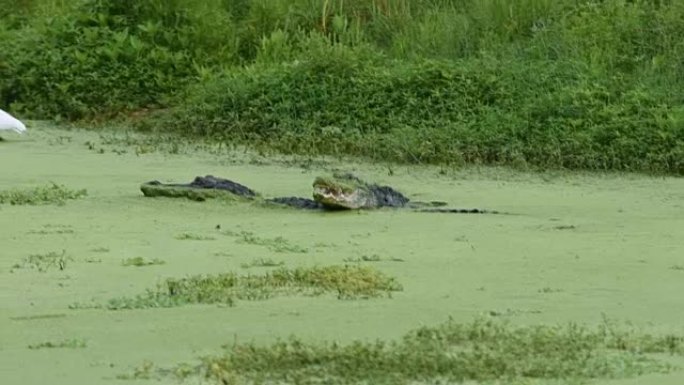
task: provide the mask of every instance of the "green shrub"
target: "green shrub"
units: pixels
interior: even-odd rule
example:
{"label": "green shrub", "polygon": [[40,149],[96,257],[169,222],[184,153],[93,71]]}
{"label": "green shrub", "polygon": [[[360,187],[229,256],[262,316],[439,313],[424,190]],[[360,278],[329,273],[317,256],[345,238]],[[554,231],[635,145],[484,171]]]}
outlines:
{"label": "green shrub", "polygon": [[0,78],[0,102],[35,117],[62,117],[73,119],[163,103],[163,98],[186,86],[206,66],[232,60],[230,44],[231,24],[226,22],[229,15],[212,12],[208,5],[204,8],[198,5],[191,9],[179,1],[88,0],[84,2],[71,14],[40,18],[30,26],[4,32],[6,40],[1,47],[7,58],[0,66],[8,76]]}
{"label": "green shrub", "polygon": [[579,63],[565,63],[539,59],[522,63],[511,60],[495,62],[490,60],[382,62],[364,49],[329,46],[328,51],[302,60],[265,68],[253,67],[207,79],[203,84],[193,87],[185,97],[185,104],[163,123],[163,128],[189,135],[211,136],[228,142],[263,145],[284,152],[304,152],[318,154],[349,154],[404,162],[513,164],[540,167],[629,170],[684,173],[684,136],[681,106],[662,90],[634,77],[617,73],[611,76],[593,74],[590,68]]}
{"label": "green shrub", "polygon": [[663,0],[395,0],[213,0],[196,3],[178,0],[0,0],[0,9],[17,9],[16,13],[0,12],[0,103],[28,117],[107,117],[122,111],[161,106],[173,107],[172,111],[153,114],[138,127],[217,139],[283,152],[356,155],[407,162],[511,164],[526,167],[554,167],[684,173],[682,115],[684,76],[684,2]]}

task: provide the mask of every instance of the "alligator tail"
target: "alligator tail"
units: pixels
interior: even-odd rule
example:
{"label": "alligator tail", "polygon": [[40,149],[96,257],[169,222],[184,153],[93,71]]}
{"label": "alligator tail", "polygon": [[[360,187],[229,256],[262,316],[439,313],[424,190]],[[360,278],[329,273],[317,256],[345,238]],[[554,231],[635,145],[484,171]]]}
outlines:
{"label": "alligator tail", "polygon": [[446,213],[469,214],[502,214],[504,213],[494,210],[487,210],[475,208],[469,208],[471,209],[465,208],[425,208],[415,210],[419,212],[442,213]]}

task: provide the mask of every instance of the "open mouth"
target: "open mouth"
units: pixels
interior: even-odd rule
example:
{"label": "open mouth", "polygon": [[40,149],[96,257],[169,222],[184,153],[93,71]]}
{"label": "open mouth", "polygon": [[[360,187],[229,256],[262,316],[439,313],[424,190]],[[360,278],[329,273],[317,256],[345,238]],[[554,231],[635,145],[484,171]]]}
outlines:
{"label": "open mouth", "polygon": [[326,206],[333,208],[350,209],[358,207],[354,203],[355,195],[354,191],[347,193],[342,189],[337,187],[319,186],[315,186],[313,195],[315,200]]}
{"label": "open mouth", "polygon": [[332,187],[320,186],[316,186],[314,190],[314,196],[318,196],[323,198],[346,199],[347,197],[345,193],[341,189]]}

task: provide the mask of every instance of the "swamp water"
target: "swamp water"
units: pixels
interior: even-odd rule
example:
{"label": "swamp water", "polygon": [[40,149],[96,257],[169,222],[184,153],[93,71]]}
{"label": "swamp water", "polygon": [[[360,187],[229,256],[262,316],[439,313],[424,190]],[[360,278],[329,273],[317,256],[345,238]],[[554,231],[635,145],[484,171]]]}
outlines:
{"label": "swamp water", "polygon": [[[554,173],[530,174],[494,169],[440,172],[438,167],[396,167],[391,176],[384,167],[337,161],[282,160],[241,153],[182,146],[171,151],[154,151],[155,143],[121,135],[39,128],[22,138],[8,137],[0,143],[0,191],[44,186],[52,182],[75,190],[87,188],[87,196],[58,205],[0,205],[0,384],[105,384],[141,382],[116,378],[147,361],[164,368],[219,352],[222,344],[244,343],[267,344],[294,334],[305,341],[393,340],[418,327],[437,325],[449,319],[465,323],[481,316],[507,320],[516,325],[554,324],[599,324],[606,317],[655,332],[684,334],[684,179],[612,174]],[[280,295],[262,300],[237,300],[234,305],[201,305],[125,310],[100,309],[113,298],[134,297],[168,278],[217,273],[260,274],[277,269],[333,265],[368,266],[396,279],[404,290],[368,299],[338,299],[333,293],[318,296]],[[500,210],[514,215],[432,214],[398,210],[324,213],[265,207],[249,203],[205,202],[144,198],[138,189],[141,182],[157,179],[163,182],[188,182],[196,175],[212,174],[238,181],[267,196],[310,196],[313,177],[337,169],[354,172],[366,180],[393,186],[415,200],[449,202],[450,206]],[[674,370],[667,373],[613,380],[597,379],[589,383],[642,384],[684,384],[684,371]],[[664,358],[684,368],[684,361],[677,355]]]}

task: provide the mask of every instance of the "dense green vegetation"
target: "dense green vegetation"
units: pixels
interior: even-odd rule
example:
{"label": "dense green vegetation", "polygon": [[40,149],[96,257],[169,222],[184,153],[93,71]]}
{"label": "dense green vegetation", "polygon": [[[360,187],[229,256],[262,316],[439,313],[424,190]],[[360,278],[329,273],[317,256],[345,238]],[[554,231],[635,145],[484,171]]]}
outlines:
{"label": "dense green vegetation", "polygon": [[175,0],[0,0],[0,104],[25,117],[70,119],[112,117],[121,112],[154,111],[134,116],[138,128],[198,136],[279,151],[312,154],[348,154],[393,161],[459,164],[505,164],[518,166],[627,170],[684,174],[684,2],[663,0],[214,0],[199,2]]}
{"label": "dense green vegetation", "polygon": [[681,354],[681,337],[673,335],[654,335],[618,327],[615,323],[607,322],[595,329],[573,324],[565,326],[535,326],[519,327],[493,319],[478,319],[469,323],[448,322],[434,327],[423,327],[406,334],[401,340],[387,343],[382,341],[342,344],[335,342],[311,342],[293,338],[265,346],[254,344],[226,344],[224,354],[204,357],[200,366],[182,365],[172,371],[161,369],[155,370],[151,364],[146,364],[131,374],[119,376],[126,379],[162,377],[170,372],[182,378],[199,375],[216,384],[242,384],[265,383],[292,384],[367,384],[458,383],[475,381],[487,383],[530,384],[532,379],[559,380],[553,384],[586,384],[592,379],[630,377],[653,372],[665,372],[673,368],[654,357],[653,353]]}

